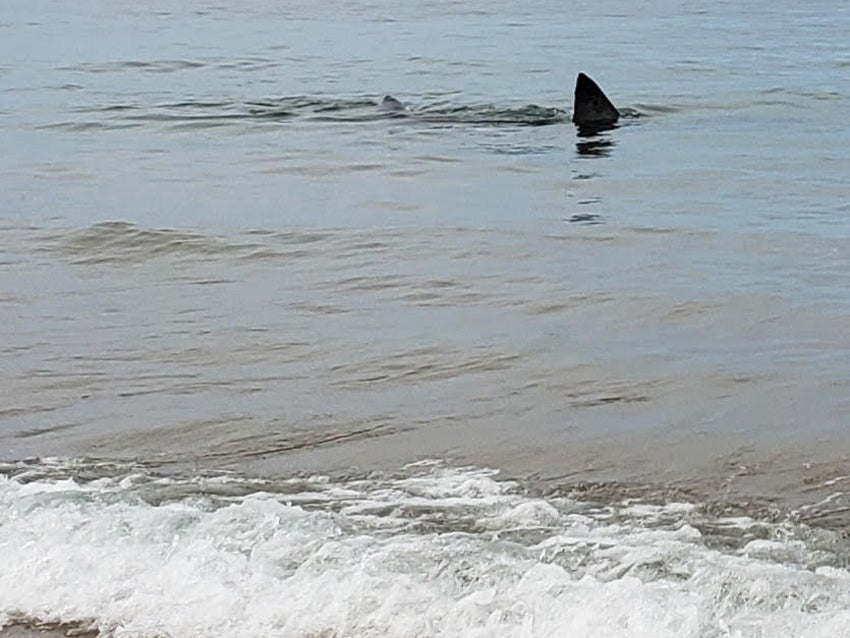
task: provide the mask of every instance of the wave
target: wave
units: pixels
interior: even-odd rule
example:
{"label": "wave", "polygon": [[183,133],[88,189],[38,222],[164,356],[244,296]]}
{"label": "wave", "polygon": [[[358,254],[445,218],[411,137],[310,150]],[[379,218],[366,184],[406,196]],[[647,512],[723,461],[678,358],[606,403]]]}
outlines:
{"label": "wave", "polygon": [[837,636],[850,631],[850,579],[847,541],[839,534],[784,520],[773,521],[744,516],[716,516],[696,503],[625,499],[608,503],[587,501],[573,495],[536,495],[520,483],[500,479],[496,470],[456,468],[432,461],[415,463],[393,474],[338,479],[316,476],[268,480],[223,473],[163,478],[138,465],[50,460],[0,465],[0,546],[4,546],[4,568],[0,573],[0,625],[49,623],[116,636],[483,636],[541,636],[564,635],[681,637],[732,636]]}
{"label": "wave", "polygon": [[212,257],[239,250],[240,246],[215,237],[194,232],[157,228],[147,228],[121,221],[101,222],[82,229],[52,234],[44,238],[43,249],[48,252],[58,252],[67,256],[75,263],[86,264],[128,262],[136,262],[158,257],[201,256],[207,255]]}

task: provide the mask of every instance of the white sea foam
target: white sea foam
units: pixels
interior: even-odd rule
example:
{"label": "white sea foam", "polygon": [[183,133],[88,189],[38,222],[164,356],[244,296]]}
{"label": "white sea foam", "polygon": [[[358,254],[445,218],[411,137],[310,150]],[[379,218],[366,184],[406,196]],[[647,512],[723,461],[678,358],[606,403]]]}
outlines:
{"label": "white sea foam", "polygon": [[[593,506],[562,498],[536,499],[490,471],[419,464],[398,477],[340,482],[320,478],[267,482],[237,478],[158,479],[138,473],[86,482],[66,478],[0,477],[0,624],[18,618],[92,623],[107,634],[122,637],[394,636],[398,637],[449,636],[749,637],[850,636],[850,576],[845,568],[845,543],[836,535],[787,524],[761,523],[744,518],[706,521],[692,504]],[[706,534],[725,527],[736,529],[738,543],[720,542]]]}

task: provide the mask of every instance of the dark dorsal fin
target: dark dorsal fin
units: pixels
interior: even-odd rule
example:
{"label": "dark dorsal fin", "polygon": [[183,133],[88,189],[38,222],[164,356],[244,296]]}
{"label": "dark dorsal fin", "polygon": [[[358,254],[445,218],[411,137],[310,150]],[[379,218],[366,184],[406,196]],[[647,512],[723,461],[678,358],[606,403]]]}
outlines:
{"label": "dark dorsal fin", "polygon": [[620,113],[596,83],[589,77],[583,73],[579,73],[576,81],[574,106],[572,121],[580,127],[594,127],[612,125],[619,119]]}
{"label": "dark dorsal fin", "polygon": [[391,112],[404,111],[405,107],[402,102],[390,95],[386,95],[383,99],[380,105],[380,110]]}

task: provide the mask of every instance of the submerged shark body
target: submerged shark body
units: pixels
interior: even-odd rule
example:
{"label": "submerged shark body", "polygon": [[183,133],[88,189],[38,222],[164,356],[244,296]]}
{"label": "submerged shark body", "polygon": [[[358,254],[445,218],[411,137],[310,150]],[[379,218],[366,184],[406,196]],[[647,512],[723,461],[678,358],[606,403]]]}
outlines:
{"label": "submerged shark body", "polygon": [[[592,79],[583,73],[579,73],[576,80],[574,104],[572,118],[573,123],[579,127],[579,134],[585,136],[614,127],[622,115],[602,90]],[[457,108],[442,116],[449,122],[482,121],[489,123],[529,123],[517,118],[516,112],[509,112],[502,115],[503,119],[493,119],[493,109],[490,108],[485,115],[479,114],[484,120],[466,120]],[[391,95],[386,95],[378,105],[378,111],[389,114],[408,113],[407,107],[400,101]],[[530,122],[535,124],[561,121],[563,111],[555,109],[550,113],[543,114],[548,118],[545,122],[538,121]],[[421,114],[431,121],[439,121],[440,113]],[[475,117],[474,109],[466,109]],[[626,116],[630,115],[627,109]],[[539,111],[539,107],[533,107]]]}
{"label": "submerged shark body", "polygon": [[575,96],[572,120],[580,129],[604,129],[614,126],[620,117],[620,113],[598,85],[589,77],[583,73],[579,73],[576,81]]}

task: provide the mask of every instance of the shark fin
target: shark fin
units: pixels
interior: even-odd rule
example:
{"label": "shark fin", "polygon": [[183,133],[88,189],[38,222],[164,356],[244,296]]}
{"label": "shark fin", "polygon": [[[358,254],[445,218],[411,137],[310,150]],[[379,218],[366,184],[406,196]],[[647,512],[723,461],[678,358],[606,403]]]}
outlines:
{"label": "shark fin", "polygon": [[597,84],[589,77],[583,73],[579,73],[576,81],[575,96],[572,121],[580,127],[604,127],[614,125],[618,120],[621,114]]}

